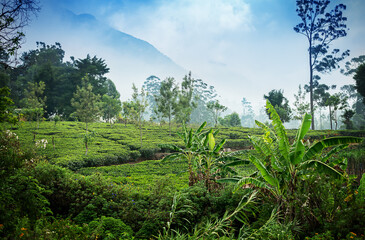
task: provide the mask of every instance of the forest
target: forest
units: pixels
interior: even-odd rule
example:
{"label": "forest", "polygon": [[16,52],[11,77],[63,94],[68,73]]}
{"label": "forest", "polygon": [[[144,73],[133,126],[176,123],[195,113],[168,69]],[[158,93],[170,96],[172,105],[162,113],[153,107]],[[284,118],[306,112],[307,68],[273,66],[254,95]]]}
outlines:
{"label": "forest", "polygon": [[[258,112],[246,98],[242,97],[242,113],[233,112],[221,103],[218,91],[202,79],[195,79],[190,71],[181,80],[170,76],[163,79],[153,75],[147,77],[141,87],[131,83],[132,96],[124,102],[113,81],[106,76],[110,70],[103,58],[88,54],[83,58],[72,57],[67,61],[61,43],[48,44],[40,41],[35,49],[18,54],[25,34],[21,31],[41,9],[36,1],[1,1],[0,26],[0,194],[0,237],[4,239],[315,239],[365,239],[365,95],[365,55],[349,58],[349,50],[330,49],[331,42],[346,35],[346,18],[341,15],[347,6],[339,4],[329,11],[329,1],[297,0],[297,13],[301,21],[293,30],[309,39],[309,83],[304,86],[299,85],[294,104],[290,104],[282,89],[274,89],[262,96],[266,103]],[[339,68],[342,74],[353,78],[353,84],[339,86],[322,84],[320,75]]]}

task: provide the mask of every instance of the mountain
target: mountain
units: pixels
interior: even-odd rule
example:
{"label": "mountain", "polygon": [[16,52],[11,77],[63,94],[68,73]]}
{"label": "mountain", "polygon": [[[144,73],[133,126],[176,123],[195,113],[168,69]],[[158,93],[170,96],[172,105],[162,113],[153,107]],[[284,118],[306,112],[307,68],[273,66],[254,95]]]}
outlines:
{"label": "mountain", "polygon": [[180,80],[187,71],[173,61],[148,42],[137,38],[131,35],[117,30],[98,20],[93,16],[89,14],[76,14],[68,10],[62,10],[58,9],[51,12],[53,13],[41,14],[38,18],[27,32],[27,42],[25,49],[35,49],[35,42],[39,41],[51,44],[57,42],[61,43],[62,47],[65,51],[67,56],[73,56],[76,58],[85,58],[87,54],[94,55],[105,60],[110,70],[108,76],[115,84],[122,96],[130,96],[132,83],[136,83],[140,87],[147,77],[154,75],[164,79],[170,76]]}

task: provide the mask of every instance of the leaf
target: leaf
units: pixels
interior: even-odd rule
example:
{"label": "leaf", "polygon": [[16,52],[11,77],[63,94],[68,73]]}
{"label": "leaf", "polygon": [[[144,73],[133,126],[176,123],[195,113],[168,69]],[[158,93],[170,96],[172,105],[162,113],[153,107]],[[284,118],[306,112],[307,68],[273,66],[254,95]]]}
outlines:
{"label": "leaf", "polygon": [[260,172],[262,176],[265,180],[268,183],[278,189],[279,189],[279,181],[271,175],[265,166],[262,162],[262,161],[258,159],[254,156],[251,155],[250,158],[250,160],[256,167]]}
{"label": "leaf", "polygon": [[316,143],[309,148],[305,154],[303,158],[303,161],[308,161],[306,160],[314,159],[317,155],[321,153],[324,148],[331,147],[338,145],[348,144],[353,143],[360,143],[364,140],[361,138],[355,137],[341,136],[339,137],[335,137],[324,139]]}
{"label": "leaf", "polygon": [[204,121],[198,129],[197,129],[195,133],[197,134],[200,133],[207,124],[206,120],[205,123]]}
{"label": "leaf", "polygon": [[222,148],[226,141],[226,139],[224,139],[215,147],[214,152],[214,153],[218,153]]}
{"label": "leaf", "polygon": [[308,114],[305,114],[303,118],[301,126],[297,133],[296,139],[294,145],[294,150],[291,154],[290,159],[291,163],[295,165],[299,163],[302,159],[305,153],[305,147],[302,141],[304,137],[308,131],[310,129],[312,116]]}
{"label": "leaf", "polygon": [[299,167],[305,169],[307,169],[316,166],[316,168],[319,172],[328,174],[332,176],[337,178],[344,177],[342,174],[327,164],[321,161],[317,160],[310,160],[305,162]]}
{"label": "leaf", "polygon": [[257,153],[259,153],[262,157],[266,158],[268,156],[273,155],[272,151],[271,151],[270,147],[261,137],[257,136],[249,136],[249,138],[251,142]]}
{"label": "leaf", "polygon": [[278,138],[278,144],[280,153],[282,154],[285,159],[288,159],[289,157],[289,153],[290,149],[289,142],[288,140],[286,131],[281,121],[279,116],[274,108],[268,100],[267,101],[267,107],[268,111],[270,114],[274,128],[276,134]]}
{"label": "leaf", "polygon": [[343,144],[345,145],[340,145],[334,148],[329,152],[328,152],[326,156],[322,158],[322,162],[327,162],[330,157],[334,154],[348,147],[348,144]]}
{"label": "leaf", "polygon": [[163,162],[174,160],[180,158],[185,158],[185,156],[183,154],[179,153],[174,153],[170,154],[165,157],[160,161]]}
{"label": "leaf", "polygon": [[213,151],[215,146],[215,140],[212,132],[208,133],[208,147],[210,151]]}
{"label": "leaf", "polygon": [[229,162],[231,163],[226,163],[225,166],[230,167],[243,165],[247,165],[251,163],[249,160],[236,160],[238,161]]}
{"label": "leaf", "polygon": [[236,184],[233,190],[233,193],[237,192],[240,188],[247,184],[251,184],[257,187],[267,189],[271,189],[271,187],[269,186],[264,182],[256,178],[248,177],[242,177]]}

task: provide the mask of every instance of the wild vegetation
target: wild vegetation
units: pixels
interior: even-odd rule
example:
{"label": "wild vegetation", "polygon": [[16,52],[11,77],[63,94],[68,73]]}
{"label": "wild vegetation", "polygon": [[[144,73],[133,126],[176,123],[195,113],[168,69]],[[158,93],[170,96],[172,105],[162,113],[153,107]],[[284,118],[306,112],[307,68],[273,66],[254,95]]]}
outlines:
{"label": "wild vegetation", "polygon": [[[319,77],[312,72],[327,72],[338,67],[348,51],[337,57],[338,48],[328,54],[328,46],[333,40],[346,35],[346,19],[342,16],[345,6],[339,3],[333,11],[327,11],[329,0],[313,1],[297,0],[297,12],[302,21],[293,30],[306,36],[309,42],[310,80],[308,86],[300,87],[296,97],[295,109],[291,109],[283,90],[273,90],[263,96],[267,100],[262,119],[256,120],[253,108],[246,98],[242,99],[243,115],[234,112],[220,117],[229,108],[220,104],[214,87],[188,73],[179,84],[172,77],[162,80],[155,76],[149,76],[140,89],[132,85],[133,94],[131,99],[122,103],[114,83],[104,75],[110,71],[103,59],[94,56],[65,62],[61,44],[49,45],[39,42],[36,49],[23,53],[20,63],[14,63],[12,57],[19,47],[23,36],[22,29],[39,9],[36,1],[4,1],[0,14],[0,31],[2,35],[0,50],[0,128],[0,237],[6,239],[279,239],[365,239],[365,144],[363,140],[365,135],[364,74],[365,56],[359,56],[346,63],[342,73],[354,76],[355,85],[344,85],[338,93],[329,92],[337,87],[319,84]],[[296,129],[286,129],[283,124],[294,118],[301,121]],[[331,130],[314,130],[315,126],[323,126],[326,117]],[[313,115],[316,110],[320,115],[315,125]],[[320,112],[328,107],[327,117]],[[310,102],[305,99],[306,92],[310,93]]]}

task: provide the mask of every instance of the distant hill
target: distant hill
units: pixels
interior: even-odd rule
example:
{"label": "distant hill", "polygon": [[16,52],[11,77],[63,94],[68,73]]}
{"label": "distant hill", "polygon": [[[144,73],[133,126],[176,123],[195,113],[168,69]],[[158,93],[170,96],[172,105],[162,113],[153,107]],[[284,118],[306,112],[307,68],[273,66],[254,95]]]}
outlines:
{"label": "distant hill", "polygon": [[105,59],[110,71],[109,77],[116,85],[122,96],[130,95],[130,90],[133,82],[140,86],[148,76],[154,75],[163,79],[170,76],[180,79],[188,72],[173,61],[148,42],[137,38],[129,34],[119,31],[96,19],[93,15],[87,14],[76,14],[68,10],[62,9],[53,9],[51,14],[47,13],[41,14],[37,20],[31,25],[30,29],[27,33],[27,43],[25,48],[34,49],[36,41],[46,42],[48,44],[54,44],[54,42],[60,42],[67,55],[79,58],[85,58],[87,53]]}

